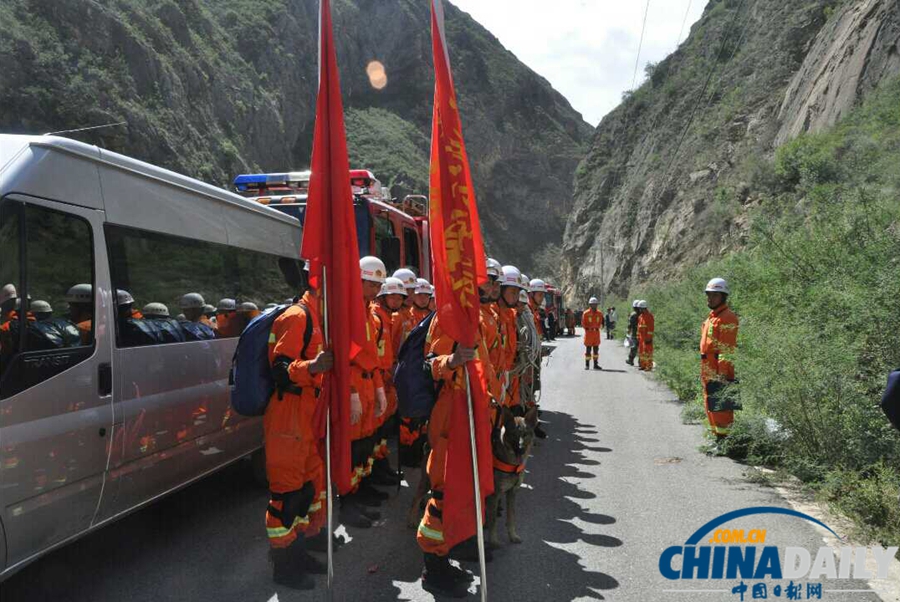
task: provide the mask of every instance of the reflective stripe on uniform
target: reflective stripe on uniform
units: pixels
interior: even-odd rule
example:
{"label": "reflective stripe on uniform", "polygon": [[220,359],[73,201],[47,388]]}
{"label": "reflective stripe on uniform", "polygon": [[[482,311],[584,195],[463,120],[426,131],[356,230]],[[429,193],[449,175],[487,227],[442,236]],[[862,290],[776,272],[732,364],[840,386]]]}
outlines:
{"label": "reflective stripe on uniform", "polygon": [[444,542],[444,537],[442,532],[432,529],[428,527],[422,522],[419,526],[418,531],[422,536],[435,541],[440,542]]}
{"label": "reflective stripe on uniform", "polygon": [[290,528],[280,527],[267,527],[268,538],[280,538],[289,535],[297,527],[301,525],[308,525],[309,521],[307,517],[296,517],[291,527]]}
{"label": "reflective stripe on uniform", "polygon": [[268,342],[270,344],[275,344],[277,341],[275,334],[272,332],[270,332]]}

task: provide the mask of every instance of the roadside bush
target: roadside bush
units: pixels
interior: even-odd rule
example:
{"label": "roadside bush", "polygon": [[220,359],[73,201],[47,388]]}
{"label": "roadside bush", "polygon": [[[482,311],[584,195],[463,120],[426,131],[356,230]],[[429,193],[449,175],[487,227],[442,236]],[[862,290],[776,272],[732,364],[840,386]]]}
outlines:
{"label": "roadside bush", "polygon": [[687,270],[678,281],[650,286],[631,295],[649,300],[656,319],[657,374],[692,408],[685,413],[695,415],[699,389],[699,327],[707,314],[703,287],[712,276],[728,278],[734,293],[729,301],[741,320],[736,365],[740,386],[734,387],[745,410],[737,413],[733,434],[722,447],[725,453],[740,460],[784,467],[816,489],[834,505],[865,526],[864,533],[884,543],[900,538],[900,438],[877,407],[887,373],[900,363],[900,111],[900,79],[885,86],[836,128],[823,134],[802,136],[778,149],[770,177],[759,173],[756,182],[773,182],[773,188],[751,191],[764,200],[752,216],[749,244],[745,250]]}

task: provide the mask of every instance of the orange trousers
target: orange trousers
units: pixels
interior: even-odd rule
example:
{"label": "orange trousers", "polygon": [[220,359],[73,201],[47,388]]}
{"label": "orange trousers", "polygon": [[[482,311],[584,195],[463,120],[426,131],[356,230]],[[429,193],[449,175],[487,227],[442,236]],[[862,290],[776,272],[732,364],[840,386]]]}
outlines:
{"label": "orange trousers", "polygon": [[444,395],[439,398],[432,411],[428,426],[428,436],[431,449],[427,462],[426,470],[430,480],[432,494],[417,532],[417,542],[424,553],[445,556],[449,555],[450,547],[445,541],[443,521],[443,503],[444,477],[446,462],[451,404],[452,396]]}
{"label": "orange trousers", "polygon": [[720,411],[711,411],[709,407],[709,401],[706,387],[707,383],[702,381],[703,394],[704,400],[704,405],[711,432],[719,438],[727,436],[730,432],[731,427],[734,421],[734,410]]}
{"label": "orange trousers", "polygon": [[638,356],[640,368],[646,370],[652,370],[653,366],[653,343],[642,340],[639,340]]}

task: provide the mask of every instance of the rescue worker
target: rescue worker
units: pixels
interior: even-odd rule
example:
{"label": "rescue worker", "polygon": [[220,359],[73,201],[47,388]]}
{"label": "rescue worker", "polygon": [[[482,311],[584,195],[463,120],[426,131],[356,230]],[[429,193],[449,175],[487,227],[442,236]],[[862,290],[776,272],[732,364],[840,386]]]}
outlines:
{"label": "rescue worker", "polygon": [[217,310],[216,307],[209,304],[205,304],[202,309],[203,311],[203,315],[214,329],[214,331],[217,327],[216,320],[216,314]]}
{"label": "rescue worker", "polygon": [[607,340],[611,340],[615,338],[614,333],[617,321],[617,315],[615,307],[608,307],[605,318],[606,334]]}
{"label": "rescue worker", "polygon": [[375,485],[398,485],[400,480],[400,475],[392,469],[388,458],[389,454],[387,442],[390,434],[396,431],[397,425],[395,420],[398,402],[396,390],[393,385],[393,371],[396,364],[396,350],[394,346],[394,328],[402,328],[402,319],[397,312],[401,309],[407,294],[404,284],[400,279],[390,277],[385,279],[377,298],[371,307],[380,322],[380,330],[378,341],[379,368],[381,372],[388,403],[386,412],[379,418],[378,423],[372,481]]}
{"label": "rescue worker", "polygon": [[589,298],[589,308],[584,311],[582,315],[582,326],[584,330],[585,362],[585,370],[590,370],[592,360],[594,370],[603,370],[599,363],[599,347],[601,343],[601,332],[604,321],[604,314],[597,309],[599,302],[596,297]]}
{"label": "rescue worker", "polygon": [[548,340],[548,335],[543,323],[545,316],[543,305],[546,292],[546,285],[544,281],[540,279],[533,279],[528,282],[529,306],[534,316],[535,324],[539,334],[543,340]]}
{"label": "rescue worker", "polygon": [[517,314],[520,292],[527,292],[527,284],[523,282],[522,273],[514,266],[501,266],[500,287],[500,298],[498,302],[498,311],[503,337],[503,351],[501,364],[500,377],[502,393],[502,404],[509,406],[517,405],[519,401],[519,377],[512,374],[515,364],[518,348],[518,335]]}
{"label": "rescue worker", "polygon": [[565,318],[566,336],[571,337],[575,336],[575,315],[573,310],[570,308],[565,311]]}
{"label": "rescue worker", "polygon": [[634,366],[634,361],[637,356],[638,351],[637,336],[637,328],[640,311],[638,307],[639,300],[634,300],[632,304],[632,312],[629,317],[627,337],[628,336],[630,344],[629,351],[629,356],[626,362],[629,365]]}
{"label": "rescue worker", "polygon": [[122,342],[126,346],[152,345],[161,342],[160,337],[152,323],[146,322],[141,311],[134,308],[134,299],[128,291],[121,289],[117,289],[116,294],[118,325],[117,323],[118,332]]}
{"label": "rescue worker", "polygon": [[[418,280],[414,271],[407,268],[401,268],[394,272],[393,277],[402,281],[407,294],[404,298],[403,305],[396,315],[393,331],[393,344],[395,352],[399,352],[403,343],[418,323],[412,313],[413,297],[418,286]],[[423,439],[427,434],[427,420],[416,418],[400,417],[399,440],[399,461],[402,466],[417,467],[421,464],[423,451]]]}
{"label": "rescue worker", "polygon": [[410,313],[414,322],[416,325],[426,318],[431,312],[429,307],[434,290],[431,284],[425,278],[418,278],[416,287],[414,291]]}
{"label": "rescue worker", "polygon": [[480,324],[481,332],[488,354],[488,359],[492,369],[492,377],[488,383],[488,393],[492,400],[499,404],[502,400],[502,389],[497,376],[502,369],[502,363],[504,350],[502,336],[500,319],[496,304],[500,297],[500,278],[502,266],[496,260],[486,259],[486,268],[488,281],[480,287]]}
{"label": "rescue worker", "polygon": [[727,409],[722,408],[723,402],[720,394],[722,385],[736,380],[732,355],[736,347],[739,323],[738,318],[727,304],[729,290],[727,282],[721,278],[714,278],[707,285],[705,291],[710,312],[702,327],[700,344],[701,364],[701,379],[704,397],[704,403],[710,428],[713,434],[720,439],[728,435],[734,419],[733,405]]}
{"label": "rescue worker", "polygon": [[643,371],[652,371],[653,365],[653,342],[655,321],[653,315],[648,308],[648,304],[646,300],[641,300],[638,307],[640,311],[637,324],[639,369]]}
{"label": "rescue worker", "polygon": [[0,324],[5,323],[14,318],[16,304],[18,299],[17,294],[17,290],[13,284],[5,284],[0,290]]}
{"label": "rescue worker", "polygon": [[66,300],[69,306],[69,313],[70,319],[75,325],[80,333],[82,346],[90,344],[92,333],[93,301],[93,293],[91,284],[83,283],[74,286],[69,289],[66,294]]}
{"label": "rescue worker", "polygon": [[430,592],[459,598],[465,597],[472,578],[467,572],[451,564],[449,560],[451,545],[457,543],[471,551],[472,546],[467,544],[475,534],[473,525],[472,532],[466,533],[459,532],[455,525],[445,525],[443,521],[445,472],[451,418],[451,405],[459,390],[465,391],[464,364],[479,358],[488,358],[489,354],[481,337],[474,348],[459,347],[455,341],[443,332],[439,316],[435,316],[430,325],[425,352],[432,377],[437,382],[444,382],[428,422],[428,438],[431,449],[427,464],[427,470],[432,494],[417,532],[417,541],[424,554],[424,566],[422,576],[423,588]]}
{"label": "rescue worker", "polygon": [[52,306],[48,302],[41,300],[36,300],[30,304],[30,309],[34,314],[37,321],[43,322],[51,319],[53,314]]}
{"label": "rescue worker", "polygon": [[381,328],[378,317],[367,309],[376,298],[386,278],[386,269],[382,261],[376,257],[366,256],[359,261],[362,284],[363,302],[366,312],[366,340],[362,349],[351,361],[351,417],[351,459],[353,472],[351,476],[352,490],[348,495],[342,496],[341,505],[342,520],[345,515],[350,525],[365,528],[371,525],[371,521],[379,520],[380,514],[373,510],[363,510],[364,506],[378,506],[390,496],[373,487],[369,479],[374,464],[375,430],[376,420],[384,414],[387,408],[387,400],[381,372],[378,363],[378,333]]}
{"label": "rescue worker", "polygon": [[182,321],[181,325],[186,335],[186,340],[210,340],[215,338],[215,332],[203,314],[203,306],[206,304],[201,294],[195,292],[184,294],[180,300],[180,305],[185,319]]}
{"label": "rescue worker", "polygon": [[236,315],[237,306],[235,300],[230,298],[223,298],[217,303],[215,316],[216,324],[216,333],[219,338],[226,338],[238,336],[242,333],[238,330],[239,326]]}
{"label": "rescue worker", "polygon": [[185,342],[185,333],[178,321],[170,317],[168,307],[164,304],[156,302],[151,302],[144,306],[142,310],[145,321],[151,323],[157,334],[160,343],[166,343]]}
{"label": "rescue worker", "polygon": [[[320,513],[325,499],[324,463],[318,449],[319,442],[313,422],[324,373],[331,370],[334,362],[333,353],[325,349],[318,304],[308,292],[299,304],[289,307],[274,321],[270,338],[269,357],[276,388],[271,397],[263,419],[266,469],[270,492],[270,498],[265,518],[275,583],[295,589],[308,590],[315,586],[310,574],[324,574],[328,566],[309,555],[306,546],[306,535],[317,535],[309,531],[312,515]],[[312,321],[309,342],[303,346],[308,322]]]}

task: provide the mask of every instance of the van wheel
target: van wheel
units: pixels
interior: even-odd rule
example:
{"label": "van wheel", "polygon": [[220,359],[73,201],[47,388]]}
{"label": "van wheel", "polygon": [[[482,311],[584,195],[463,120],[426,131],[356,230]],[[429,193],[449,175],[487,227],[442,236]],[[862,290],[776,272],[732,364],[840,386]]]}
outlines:
{"label": "van wheel", "polygon": [[266,472],[266,460],[264,448],[260,448],[251,454],[250,460],[252,475],[255,482],[261,487],[268,489],[268,482]]}

